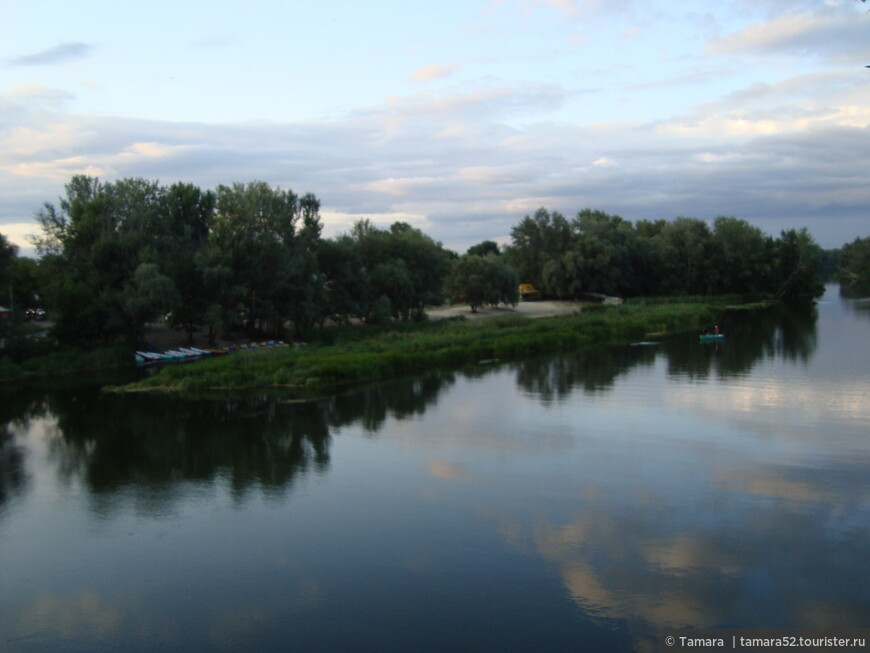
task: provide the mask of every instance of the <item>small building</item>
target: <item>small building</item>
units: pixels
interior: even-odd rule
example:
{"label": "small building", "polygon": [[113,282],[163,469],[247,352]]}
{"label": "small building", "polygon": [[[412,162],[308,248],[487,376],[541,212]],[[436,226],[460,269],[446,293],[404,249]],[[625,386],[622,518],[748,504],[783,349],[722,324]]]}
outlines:
{"label": "small building", "polygon": [[518,290],[520,299],[524,301],[541,299],[542,295],[532,284],[525,283],[527,284],[520,284]]}

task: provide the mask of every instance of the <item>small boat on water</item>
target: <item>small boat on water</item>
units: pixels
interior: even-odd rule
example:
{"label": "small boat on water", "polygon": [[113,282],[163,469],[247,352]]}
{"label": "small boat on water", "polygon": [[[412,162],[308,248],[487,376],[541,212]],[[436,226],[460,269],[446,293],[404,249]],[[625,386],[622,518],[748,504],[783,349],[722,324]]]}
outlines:
{"label": "small boat on water", "polygon": [[715,342],[724,340],[725,336],[721,333],[716,333],[712,334],[700,334],[699,337],[700,342]]}

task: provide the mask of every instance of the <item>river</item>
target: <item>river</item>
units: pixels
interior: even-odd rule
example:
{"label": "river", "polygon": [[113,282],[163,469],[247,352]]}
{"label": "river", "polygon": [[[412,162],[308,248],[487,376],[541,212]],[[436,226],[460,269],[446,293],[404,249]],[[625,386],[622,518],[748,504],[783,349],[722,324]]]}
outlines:
{"label": "river", "polygon": [[831,286],[816,308],[731,317],[723,322],[724,344],[702,344],[691,334],[658,342],[512,363],[471,365],[466,370],[377,385],[315,402],[293,403],[269,395],[197,402],[145,396],[105,396],[86,386],[4,392],[0,401],[0,651],[654,651],[661,627],[870,627],[870,302],[841,299]]}

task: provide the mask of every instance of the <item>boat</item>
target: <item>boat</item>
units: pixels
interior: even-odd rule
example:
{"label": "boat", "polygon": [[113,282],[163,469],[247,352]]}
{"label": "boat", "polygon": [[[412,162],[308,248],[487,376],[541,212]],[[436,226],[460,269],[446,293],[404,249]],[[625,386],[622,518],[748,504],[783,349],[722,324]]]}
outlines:
{"label": "boat", "polygon": [[171,361],[181,361],[186,360],[192,356],[177,350],[168,350],[162,353],[163,357]]}
{"label": "boat", "polygon": [[716,342],[724,340],[725,336],[721,332],[716,334],[700,334],[699,336],[700,342]]}
{"label": "boat", "polygon": [[194,347],[181,347],[177,351],[185,354],[190,358],[198,358],[207,354],[204,351]]}

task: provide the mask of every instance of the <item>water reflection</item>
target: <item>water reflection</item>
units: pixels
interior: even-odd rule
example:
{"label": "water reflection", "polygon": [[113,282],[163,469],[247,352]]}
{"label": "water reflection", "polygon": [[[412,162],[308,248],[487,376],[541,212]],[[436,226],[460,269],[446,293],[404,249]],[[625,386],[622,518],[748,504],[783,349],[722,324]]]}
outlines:
{"label": "water reflection", "polygon": [[637,479],[632,473],[639,456],[656,457],[649,451],[620,454],[615,447],[609,451],[605,475],[590,465],[576,470],[585,478],[581,498],[567,511],[556,511],[544,503],[532,510],[507,510],[500,518],[499,529],[516,548],[538,554],[556,568],[568,595],[584,614],[600,620],[630,623],[634,651],[654,651],[656,630],[665,627],[855,627],[865,624],[870,591],[859,579],[867,579],[866,545],[870,494],[865,482],[868,457],[849,465],[822,465],[808,474],[803,466],[784,466],[773,463],[748,466],[743,458],[713,464],[703,455],[682,456],[678,464],[652,464],[648,473],[681,480],[657,484],[654,478]]}
{"label": "water reflection", "polygon": [[0,396],[0,454],[0,518],[4,513],[4,504],[12,498],[21,494],[27,485],[27,477],[24,466],[25,454],[23,449],[16,440],[10,427],[16,423],[20,426],[24,426],[28,417],[31,404],[30,400],[26,393],[10,391]]}
{"label": "water reflection", "polygon": [[808,362],[817,346],[817,310],[811,306],[803,308],[776,307],[749,313],[732,313],[727,315],[720,326],[726,335],[724,343],[699,344],[695,335],[663,340],[663,350],[668,362],[668,370],[671,375],[699,379],[713,376],[724,379],[745,376],[762,360],[777,358],[789,361]]}
{"label": "water reflection", "polygon": [[423,415],[428,408],[436,403],[440,394],[455,382],[455,375],[449,373],[428,376],[407,381],[380,384],[323,401],[319,406],[327,422],[332,426],[337,427],[359,422],[365,430],[371,434],[376,434],[389,416],[401,419]]}
{"label": "water reflection", "polygon": [[865,297],[848,303],[851,309],[857,314],[870,319],[870,298]]}
{"label": "water reflection", "polygon": [[579,388],[588,393],[602,392],[610,389],[618,377],[638,366],[648,366],[653,364],[657,355],[656,349],[648,346],[608,348],[584,351],[571,355],[526,361],[515,364],[517,385],[526,392],[537,397],[546,402],[564,398]]}
{"label": "water reflection", "polygon": [[725,379],[746,376],[760,361],[777,358],[790,361],[808,362],[817,346],[817,312],[815,308],[791,309],[778,307],[750,313],[732,313],[721,323],[728,340],[720,344],[700,344],[695,334],[664,338],[657,342],[647,342],[633,346],[591,350],[562,356],[521,362],[513,366],[517,375],[517,386],[546,403],[567,397],[577,390],[592,394],[610,390],[618,378],[639,367],[651,367],[660,356],[664,357],[669,376],[702,380],[711,377]]}
{"label": "water reflection", "polygon": [[[339,427],[357,422],[374,435],[390,415],[399,419],[422,414],[453,381],[453,375],[437,375],[405,382],[380,385],[319,401],[288,402],[274,396],[259,396],[231,401],[184,401],[169,397],[148,395],[120,396],[105,395],[95,388],[17,397],[19,401],[3,401],[4,430],[0,431],[0,501],[24,485],[24,454],[7,429],[13,420],[25,421],[42,412],[55,417],[48,445],[49,455],[63,484],[69,485],[80,478],[95,496],[107,495],[129,486],[138,491],[137,505],[142,511],[163,514],[183,481],[206,482],[225,478],[238,498],[254,487],[272,495],[287,491],[297,477],[308,472],[323,473],[329,469],[331,432]],[[111,510],[112,501],[96,500],[100,512]]]}

